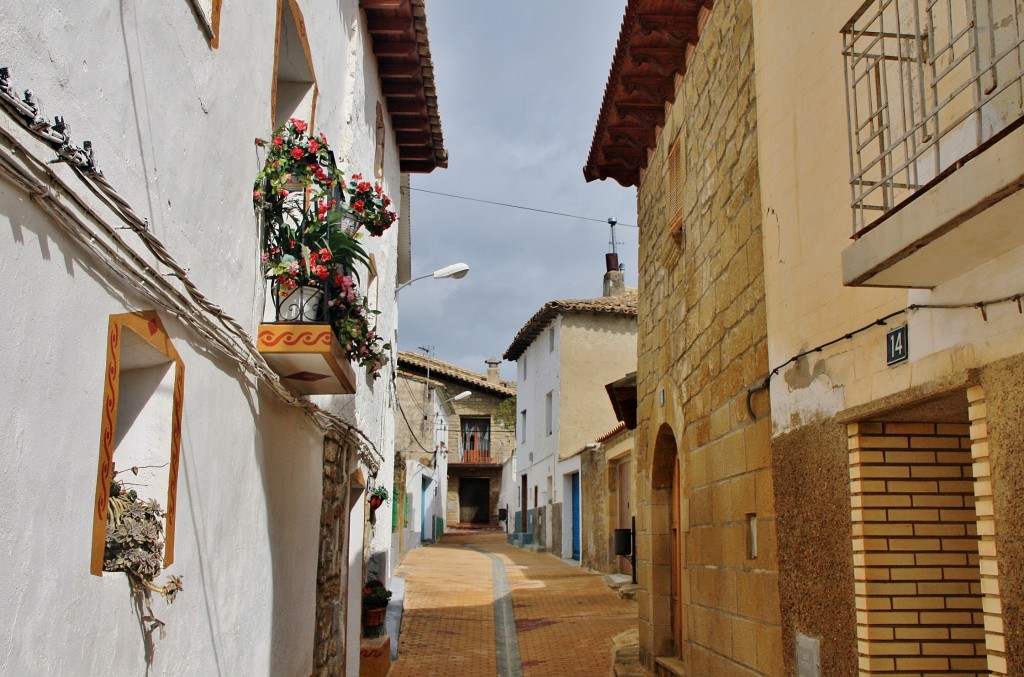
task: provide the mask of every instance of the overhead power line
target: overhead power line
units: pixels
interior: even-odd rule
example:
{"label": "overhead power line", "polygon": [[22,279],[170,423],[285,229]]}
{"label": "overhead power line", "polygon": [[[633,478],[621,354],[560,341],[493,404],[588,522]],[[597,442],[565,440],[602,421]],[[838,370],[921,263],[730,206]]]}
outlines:
{"label": "overhead power line", "polygon": [[[411,190],[435,195],[493,205],[565,217],[570,218],[603,223],[608,223],[608,219],[602,219],[582,216],[512,204],[446,193],[419,188],[412,187]],[[617,225],[636,228],[635,224],[622,223],[620,221]]]}

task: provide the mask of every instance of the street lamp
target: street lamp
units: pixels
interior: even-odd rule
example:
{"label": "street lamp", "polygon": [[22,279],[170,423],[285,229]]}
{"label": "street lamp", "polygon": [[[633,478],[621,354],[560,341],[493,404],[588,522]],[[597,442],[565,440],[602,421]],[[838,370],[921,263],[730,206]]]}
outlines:
{"label": "street lamp", "polygon": [[453,397],[449,398],[442,403],[443,404],[450,402],[459,401],[463,400],[471,396],[472,392],[467,390],[462,392],[458,394]]}
{"label": "street lamp", "polygon": [[431,277],[435,279],[441,279],[445,278],[460,279],[466,276],[469,271],[468,264],[459,262],[442,268],[435,271],[431,274],[421,276],[413,279],[401,285],[396,288],[396,297],[402,289],[419,280]]}

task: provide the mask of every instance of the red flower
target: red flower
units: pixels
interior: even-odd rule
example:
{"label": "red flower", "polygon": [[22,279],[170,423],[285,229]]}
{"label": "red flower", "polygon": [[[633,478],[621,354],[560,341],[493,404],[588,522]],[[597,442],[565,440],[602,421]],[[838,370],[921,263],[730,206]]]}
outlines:
{"label": "red flower", "polygon": [[322,248],[319,252],[320,259],[325,262],[332,260],[332,254],[328,248]]}
{"label": "red flower", "polygon": [[297,159],[301,159],[305,155],[304,151],[300,148],[296,147],[291,150],[290,153],[293,157]]}
{"label": "red flower", "polygon": [[318,180],[323,180],[327,178],[327,174],[322,167],[318,167],[314,175]]}
{"label": "red flower", "polygon": [[314,139],[309,142],[308,146],[309,152],[313,153],[317,152],[320,146],[318,142]]}
{"label": "red flower", "polygon": [[265,142],[262,138],[258,137],[256,137],[255,142],[256,145],[262,147],[265,143]]}
{"label": "red flower", "polygon": [[304,121],[293,118],[289,119],[293,124],[296,130],[301,133],[307,129],[308,125]]}
{"label": "red flower", "polygon": [[361,174],[355,174],[350,178],[357,181],[362,179],[363,178]]}
{"label": "red flower", "polygon": [[371,184],[367,182],[363,181],[356,186],[356,190],[360,192],[364,192],[371,189]]}
{"label": "red flower", "polygon": [[383,190],[380,184],[376,184],[374,188],[375,191],[378,196],[380,196],[383,194]]}
{"label": "red flower", "polygon": [[274,137],[273,140],[273,144],[276,146],[281,146],[285,143],[282,137]]}
{"label": "red flower", "polygon": [[262,192],[258,190],[254,190],[253,193],[253,198],[255,199],[259,199],[263,197],[263,196]]}
{"label": "red flower", "polygon": [[285,189],[281,189],[280,191],[280,195],[283,197],[287,197],[289,195],[289,191]]}
{"label": "red flower", "polygon": [[363,213],[365,209],[365,205],[363,200],[358,200],[352,204],[352,209],[357,212]]}

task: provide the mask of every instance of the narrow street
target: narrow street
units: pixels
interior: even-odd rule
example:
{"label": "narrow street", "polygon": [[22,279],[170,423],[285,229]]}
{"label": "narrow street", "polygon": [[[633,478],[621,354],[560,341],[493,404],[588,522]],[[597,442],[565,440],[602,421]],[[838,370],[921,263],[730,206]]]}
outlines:
{"label": "narrow street", "polygon": [[508,545],[502,532],[447,533],[441,543],[413,550],[395,573],[405,578],[406,590],[398,657],[390,677],[460,677],[577,675],[590,677],[611,674],[613,637],[637,626],[637,604],[623,599],[605,583],[604,577],[565,563],[549,554],[531,552]]}

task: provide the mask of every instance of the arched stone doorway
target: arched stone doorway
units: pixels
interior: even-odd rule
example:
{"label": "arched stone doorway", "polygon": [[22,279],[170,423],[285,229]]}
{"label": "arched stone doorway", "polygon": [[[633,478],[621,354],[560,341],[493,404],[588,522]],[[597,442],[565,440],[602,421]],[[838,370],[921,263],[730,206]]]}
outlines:
{"label": "arched stone doorway", "polygon": [[658,430],[652,457],[650,506],[651,575],[649,584],[652,604],[653,652],[656,657],[678,657],[684,640],[682,565],[683,534],[680,514],[681,478],[678,448],[674,432],[668,424],[662,424]]}

